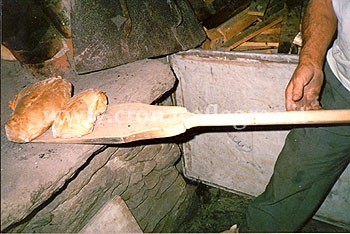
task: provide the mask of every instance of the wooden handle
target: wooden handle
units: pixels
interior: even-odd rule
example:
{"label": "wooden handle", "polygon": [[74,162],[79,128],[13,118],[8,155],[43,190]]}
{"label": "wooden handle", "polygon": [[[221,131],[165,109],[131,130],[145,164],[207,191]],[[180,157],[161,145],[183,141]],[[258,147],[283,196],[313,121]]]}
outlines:
{"label": "wooden handle", "polygon": [[317,124],[340,123],[350,123],[350,110],[314,110],[312,111],[299,111],[277,112],[249,113],[218,114],[194,114],[188,115],[184,122],[187,129],[194,127],[203,126],[227,126],[266,125],[282,125],[305,124]]}

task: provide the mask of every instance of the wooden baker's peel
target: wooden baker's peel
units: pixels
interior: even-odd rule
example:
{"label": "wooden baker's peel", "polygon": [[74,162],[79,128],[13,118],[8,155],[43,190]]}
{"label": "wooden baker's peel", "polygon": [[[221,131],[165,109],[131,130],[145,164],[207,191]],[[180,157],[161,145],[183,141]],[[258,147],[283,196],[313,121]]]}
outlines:
{"label": "wooden baker's peel", "polygon": [[107,111],[99,117],[95,124],[93,132],[87,135],[77,138],[70,138],[66,139],[60,138],[53,138],[51,130],[49,130],[32,142],[59,143],[74,143],[97,144],[119,144],[142,140],[175,136],[183,133],[188,129],[195,127],[214,126],[240,126],[263,125],[279,125],[320,124],[339,124],[350,123],[350,110],[326,110],[304,111],[275,112],[249,113],[215,114],[196,114],[189,112],[184,107],[172,106],[157,106],[138,103],[121,104],[109,105]]}

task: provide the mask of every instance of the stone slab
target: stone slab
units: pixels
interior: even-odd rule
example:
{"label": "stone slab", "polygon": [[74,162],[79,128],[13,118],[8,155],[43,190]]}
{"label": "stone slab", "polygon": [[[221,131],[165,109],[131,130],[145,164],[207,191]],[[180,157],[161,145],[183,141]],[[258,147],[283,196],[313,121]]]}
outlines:
{"label": "stone slab", "polygon": [[116,197],[112,199],[107,203],[105,205],[90,221],[79,233],[143,233],[124,201],[120,196],[116,196]]}
{"label": "stone slab", "polygon": [[[19,144],[8,141],[5,134],[4,125],[12,113],[7,104],[25,85],[39,81],[38,77],[34,77],[17,62],[10,62],[1,60],[1,67],[1,192],[1,231],[8,230],[33,216],[41,209],[53,200],[72,179],[79,173],[90,158],[99,153],[103,146],[95,145],[73,145],[41,144],[35,143]],[[90,88],[97,88],[106,93],[110,103],[140,102],[150,104],[174,86],[175,78],[169,65],[159,60],[143,60],[99,72],[82,75],[67,77],[74,86],[75,93]]]}
{"label": "stone slab", "polygon": [[142,59],[156,57],[199,46],[206,36],[191,7],[186,1],[180,0],[171,0],[165,1],[145,0],[141,1],[127,0],[110,1],[106,0],[97,1],[93,0],[79,0],[74,2],[72,9],[72,30],[74,50],[74,59],[76,66],[76,70],[80,73],[84,73],[92,71],[99,70]]}
{"label": "stone slab", "polygon": [[[99,154],[89,158],[83,169],[75,176],[55,198],[32,217],[11,230],[11,232],[20,233],[75,233],[80,231],[116,196],[120,196],[125,202],[141,229],[145,232],[170,232],[187,217],[182,214],[187,214],[193,200],[194,188],[188,186],[174,165],[181,156],[179,147],[175,144],[154,144],[144,145],[140,144],[135,146],[106,147]],[[104,233],[102,229],[99,233]]]}

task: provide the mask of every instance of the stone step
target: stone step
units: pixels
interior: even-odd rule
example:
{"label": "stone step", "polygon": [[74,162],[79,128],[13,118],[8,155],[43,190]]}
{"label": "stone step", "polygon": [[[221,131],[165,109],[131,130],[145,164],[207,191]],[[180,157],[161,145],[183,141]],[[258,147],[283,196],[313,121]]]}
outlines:
{"label": "stone step", "polygon": [[79,233],[142,233],[142,231],[123,199],[119,196],[112,199],[103,206],[100,210],[83,228]]}

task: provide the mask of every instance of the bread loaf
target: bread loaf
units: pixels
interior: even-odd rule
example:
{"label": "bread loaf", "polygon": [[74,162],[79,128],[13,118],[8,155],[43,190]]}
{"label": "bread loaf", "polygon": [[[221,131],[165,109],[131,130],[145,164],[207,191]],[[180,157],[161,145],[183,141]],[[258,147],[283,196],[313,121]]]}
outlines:
{"label": "bread loaf", "polygon": [[56,118],[52,127],[52,133],[55,138],[65,138],[80,137],[87,134],[92,132],[98,115],[102,114],[106,110],[107,106],[107,97],[102,91],[94,89],[90,89],[82,92],[72,97],[66,104]]}
{"label": "bread loaf", "polygon": [[24,142],[28,142],[34,139],[46,131],[53,123],[57,114],[62,108],[66,102],[70,99],[72,91],[72,86],[70,82],[60,77],[53,77],[27,86],[20,91],[9,103],[9,107],[14,111],[5,126],[7,138],[11,141],[23,143]]}

